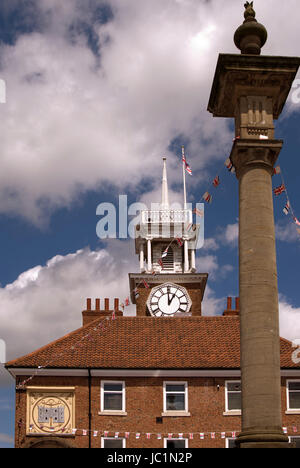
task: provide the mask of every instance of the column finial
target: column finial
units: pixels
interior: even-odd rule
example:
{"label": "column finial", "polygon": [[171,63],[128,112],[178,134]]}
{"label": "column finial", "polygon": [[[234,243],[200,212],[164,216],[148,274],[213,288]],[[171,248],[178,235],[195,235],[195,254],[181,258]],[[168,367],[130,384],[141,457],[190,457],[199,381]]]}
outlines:
{"label": "column finial", "polygon": [[261,49],[267,41],[267,30],[262,24],[258,23],[255,17],[256,15],[255,11],[253,7],[253,1],[247,1],[244,5],[245,9],[244,16],[245,19],[243,23],[236,31],[234,37],[234,42],[238,49],[240,49],[242,54],[260,55]]}

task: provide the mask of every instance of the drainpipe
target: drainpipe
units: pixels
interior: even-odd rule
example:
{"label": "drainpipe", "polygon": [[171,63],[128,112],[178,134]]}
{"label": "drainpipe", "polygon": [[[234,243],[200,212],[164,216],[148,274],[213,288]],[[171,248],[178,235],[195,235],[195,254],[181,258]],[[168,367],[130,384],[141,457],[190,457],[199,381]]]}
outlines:
{"label": "drainpipe", "polygon": [[88,372],[88,384],[89,402],[89,411],[88,415],[89,423],[89,449],[91,449],[91,421],[92,417],[91,408],[91,372],[89,367]]}

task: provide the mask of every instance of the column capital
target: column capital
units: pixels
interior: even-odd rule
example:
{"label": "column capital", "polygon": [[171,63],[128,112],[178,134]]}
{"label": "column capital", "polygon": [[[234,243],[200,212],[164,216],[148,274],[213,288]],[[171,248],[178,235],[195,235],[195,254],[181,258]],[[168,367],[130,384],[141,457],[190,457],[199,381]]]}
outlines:
{"label": "column capital", "polygon": [[236,174],[238,179],[246,172],[255,168],[259,168],[267,170],[272,176],[273,172],[273,169],[283,145],[283,140],[268,140],[240,139],[235,141],[231,153],[230,158],[236,170]]}

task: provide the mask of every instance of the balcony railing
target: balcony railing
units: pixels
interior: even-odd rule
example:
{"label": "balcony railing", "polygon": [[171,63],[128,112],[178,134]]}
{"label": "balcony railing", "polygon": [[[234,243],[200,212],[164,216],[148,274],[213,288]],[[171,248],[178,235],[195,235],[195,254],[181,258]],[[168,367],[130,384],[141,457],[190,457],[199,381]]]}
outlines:
{"label": "balcony railing", "polygon": [[192,223],[192,210],[145,210],[141,212],[141,220],[142,224],[150,224],[179,223]]}

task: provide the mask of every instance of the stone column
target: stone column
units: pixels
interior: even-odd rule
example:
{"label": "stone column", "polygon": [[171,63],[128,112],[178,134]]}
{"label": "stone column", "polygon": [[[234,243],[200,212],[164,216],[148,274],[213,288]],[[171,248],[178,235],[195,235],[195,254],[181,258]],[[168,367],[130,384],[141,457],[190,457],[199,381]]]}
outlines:
{"label": "stone column", "polygon": [[280,347],[276,256],[272,188],[273,167],[283,143],[279,141],[259,142],[255,143],[250,140],[239,140],[234,146],[231,157],[236,169],[239,182],[239,265],[241,339],[242,402],[242,432],[238,440],[243,445],[251,448],[251,443],[270,444],[288,442],[287,437],[283,434],[281,422]]}
{"label": "stone column", "polygon": [[241,340],[242,410],[242,431],[237,440],[239,448],[279,448],[289,447],[288,438],[283,434],[281,417],[280,352],[277,277],[272,190],[272,178],[273,168],[282,146],[283,141],[274,139],[274,120],[279,118],[299,68],[300,59],[296,57],[262,56],[260,51],[267,39],[267,29],[256,20],[252,2],[245,2],[244,23],[235,32],[234,41],[242,55],[220,53],[209,102],[208,109],[215,117],[235,118],[235,139],[230,158],[235,168],[239,182],[239,265]]}

